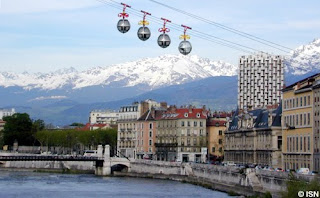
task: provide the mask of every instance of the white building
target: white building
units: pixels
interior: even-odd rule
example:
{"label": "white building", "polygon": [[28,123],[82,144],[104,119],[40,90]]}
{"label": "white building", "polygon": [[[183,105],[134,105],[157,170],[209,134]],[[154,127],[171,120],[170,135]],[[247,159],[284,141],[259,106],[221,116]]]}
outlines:
{"label": "white building", "polygon": [[275,55],[271,55],[264,53],[255,55],[241,56],[239,63],[238,88],[238,105],[239,109],[245,109],[243,108],[253,109],[265,107],[271,105],[279,104],[282,98],[281,91],[283,87],[284,83],[284,65],[282,56]]}
{"label": "white building", "polygon": [[108,110],[94,110],[90,112],[89,123],[92,124],[116,124],[119,117],[119,112]]}
{"label": "white building", "polygon": [[0,109],[0,120],[4,119],[2,118],[6,116],[11,116],[16,113],[14,108],[10,109]]}

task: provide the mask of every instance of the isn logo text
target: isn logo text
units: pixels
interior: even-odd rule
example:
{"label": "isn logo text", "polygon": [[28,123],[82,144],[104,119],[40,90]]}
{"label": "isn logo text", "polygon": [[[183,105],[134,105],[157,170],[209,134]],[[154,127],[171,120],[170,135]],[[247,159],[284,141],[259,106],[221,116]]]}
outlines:
{"label": "isn logo text", "polygon": [[320,195],[319,191],[299,191],[298,193],[298,197],[302,198],[303,197],[308,197],[312,198],[316,197],[319,198],[320,196]]}

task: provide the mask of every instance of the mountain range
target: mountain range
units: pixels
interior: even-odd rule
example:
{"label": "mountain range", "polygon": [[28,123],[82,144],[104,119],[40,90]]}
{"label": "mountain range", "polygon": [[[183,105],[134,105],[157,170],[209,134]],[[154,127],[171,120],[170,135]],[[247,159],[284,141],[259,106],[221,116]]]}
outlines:
{"label": "mountain range", "polygon": [[[0,97],[1,107],[14,107],[19,112],[27,112],[34,118],[44,119],[48,123],[60,125],[68,124],[72,122],[86,122],[90,111],[94,109],[117,109],[122,105],[150,98],[160,101],[166,101],[170,104],[189,104],[200,105],[204,104],[213,109],[222,110],[230,110],[236,108],[237,94],[237,66],[221,61],[214,61],[194,55],[189,56],[177,55],[165,55],[154,58],[146,58],[131,62],[102,67],[96,67],[83,71],[78,71],[73,68],[63,69],[48,73],[27,73],[0,72],[0,95],[6,97]],[[311,74],[320,71],[320,39],[316,39],[312,42],[299,47],[285,58],[286,85]]]}

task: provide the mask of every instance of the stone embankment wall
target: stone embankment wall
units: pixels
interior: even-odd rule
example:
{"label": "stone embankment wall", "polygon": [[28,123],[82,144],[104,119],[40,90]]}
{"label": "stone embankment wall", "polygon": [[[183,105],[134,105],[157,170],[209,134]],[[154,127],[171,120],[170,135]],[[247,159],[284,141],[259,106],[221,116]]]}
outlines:
{"label": "stone embankment wall", "polygon": [[[280,197],[280,193],[286,190],[286,181],[289,177],[288,173],[282,172],[267,171],[263,170],[247,169],[242,170],[236,167],[215,166],[207,164],[203,164],[168,162],[141,160],[136,160],[131,162],[130,173],[119,173],[122,175],[140,177],[145,177],[183,181],[204,186],[209,188],[226,192],[234,192],[238,194],[249,196],[269,192],[275,197]],[[311,181],[313,177],[311,176],[305,176],[299,175],[298,177],[304,180]]]}

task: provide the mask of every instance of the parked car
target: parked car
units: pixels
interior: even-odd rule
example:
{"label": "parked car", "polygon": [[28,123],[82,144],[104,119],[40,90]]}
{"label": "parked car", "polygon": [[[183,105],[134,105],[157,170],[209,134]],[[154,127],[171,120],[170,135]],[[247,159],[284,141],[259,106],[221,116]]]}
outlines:
{"label": "parked car", "polygon": [[309,175],[317,175],[319,173],[316,171],[311,171],[310,170]]}
{"label": "parked car", "polygon": [[275,171],[279,172],[283,172],[285,171],[281,168],[276,168]]}
{"label": "parked car", "polygon": [[83,156],[90,157],[97,157],[97,150],[86,150],[85,149],[84,154]]}
{"label": "parked car", "polygon": [[309,168],[301,168],[297,170],[297,173],[300,174],[305,174],[305,175],[309,174],[310,171]]}

